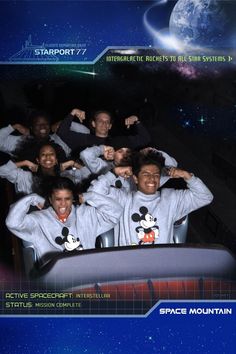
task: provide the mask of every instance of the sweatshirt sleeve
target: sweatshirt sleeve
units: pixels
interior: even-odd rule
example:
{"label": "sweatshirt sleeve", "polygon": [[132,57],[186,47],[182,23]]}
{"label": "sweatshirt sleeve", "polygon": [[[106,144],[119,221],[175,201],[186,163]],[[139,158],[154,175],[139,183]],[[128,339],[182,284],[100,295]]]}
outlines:
{"label": "sweatshirt sleeve", "polygon": [[98,142],[99,138],[94,135],[86,133],[80,133],[70,130],[71,124],[73,120],[74,117],[72,115],[68,115],[61,123],[57,131],[57,134],[69,147],[72,150],[93,145],[98,145]]}
{"label": "sweatshirt sleeve", "polygon": [[27,214],[31,205],[35,206],[39,204],[44,204],[45,199],[36,194],[32,194],[22,198],[10,207],[10,210],[6,219],[6,225],[11,232],[20,238],[24,240],[33,242],[35,237],[34,236],[34,230],[37,225],[36,224],[35,218],[33,218],[31,214]]}
{"label": "sweatshirt sleeve", "polygon": [[61,159],[62,159],[66,158],[65,159],[70,155],[71,151],[71,150],[65,142],[55,133],[54,133],[50,135],[50,139],[55,143],[60,146],[60,147],[64,152],[65,156],[64,157],[62,152],[61,156],[62,155]]}
{"label": "sweatshirt sleeve", "polygon": [[114,227],[118,223],[122,213],[123,208],[121,206],[118,202],[111,198],[94,192],[88,192],[83,194],[84,201],[86,202],[89,213],[89,223],[91,223],[91,227],[96,230],[96,234],[98,235]]}
{"label": "sweatshirt sleeve", "polygon": [[72,121],[70,129],[72,131],[85,134],[90,134],[90,129],[88,128],[84,125],[80,123],[76,122],[74,122]]}
{"label": "sweatshirt sleeve", "polygon": [[25,171],[22,169],[17,167],[15,163],[10,160],[5,164],[1,166],[0,167],[0,176],[1,178],[5,178],[10,182],[14,184],[17,191],[20,192],[27,193],[31,193],[32,189],[32,173],[29,171]]}
{"label": "sweatshirt sleeve", "polygon": [[104,145],[99,145],[101,146],[95,146],[87,148],[80,153],[80,157],[83,162],[85,165],[92,173],[97,174],[102,174],[106,173],[109,169],[109,164],[105,161],[100,158],[101,155],[103,155]]}
{"label": "sweatshirt sleeve", "polygon": [[175,220],[177,220],[193,211],[198,209],[211,203],[213,199],[213,195],[204,183],[198,177],[192,176],[187,182],[188,189],[184,190],[178,190],[174,191],[176,195],[175,212]]}
{"label": "sweatshirt sleeve", "polygon": [[83,180],[87,178],[91,175],[91,171],[86,167],[81,167],[83,168],[73,170],[73,169],[63,171],[61,174],[62,177],[66,177],[70,179],[76,184],[80,183]]}
{"label": "sweatshirt sleeve", "polygon": [[124,189],[117,189],[115,186],[116,177],[112,172],[108,172],[104,175],[100,175],[97,179],[92,181],[88,190],[89,192],[92,191],[109,197],[116,201],[123,207],[124,207],[127,199],[127,196],[128,192]]}
{"label": "sweatshirt sleeve", "polygon": [[1,129],[0,130],[0,151],[7,153],[12,153],[16,148],[18,144],[22,139],[22,136],[15,136],[10,134],[13,132],[14,132],[14,128],[10,125],[8,125],[8,126]]}
{"label": "sweatshirt sleeve", "polygon": [[[168,167],[177,167],[177,165],[178,165],[176,160],[165,152],[157,149],[155,149],[155,151],[161,154],[165,159],[165,166]],[[160,186],[164,185],[170,178],[170,177],[165,171],[165,169],[163,169],[160,179]]]}
{"label": "sweatshirt sleeve", "polygon": [[165,166],[176,167],[177,167],[178,164],[176,160],[165,152],[160,150],[155,150],[158,152],[165,158]]}

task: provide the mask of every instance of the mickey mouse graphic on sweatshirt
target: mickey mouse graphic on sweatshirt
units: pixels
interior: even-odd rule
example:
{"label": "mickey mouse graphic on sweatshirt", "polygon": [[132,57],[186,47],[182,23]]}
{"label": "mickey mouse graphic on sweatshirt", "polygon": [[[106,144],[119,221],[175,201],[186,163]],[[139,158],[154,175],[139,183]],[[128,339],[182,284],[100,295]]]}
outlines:
{"label": "mickey mouse graphic on sweatshirt", "polygon": [[76,250],[78,251],[83,250],[83,247],[78,236],[77,238],[71,234],[70,235],[69,230],[67,227],[63,227],[62,231],[62,235],[63,237],[60,236],[56,237],[55,242],[60,245],[63,245],[63,243],[65,247],[64,252],[72,251]]}
{"label": "mickey mouse graphic on sweatshirt", "polygon": [[[187,189],[181,190],[176,190],[172,188],[163,188],[160,192],[158,189],[151,194],[147,194],[140,190],[131,192],[127,192],[121,189],[113,188],[111,186],[116,179],[116,175],[110,171],[100,177],[92,182],[89,191],[93,191],[109,197],[121,205],[123,209],[119,224],[116,225],[114,233],[115,245],[122,246],[133,245],[138,243],[143,244],[153,243],[164,244],[174,243],[174,222],[185,216],[191,212],[200,208],[210,203],[213,198],[212,194],[204,183],[200,179],[186,171],[174,168],[174,172],[188,177],[186,179]],[[147,210],[143,209],[144,205]]]}
{"label": "mickey mouse graphic on sweatshirt", "polygon": [[84,204],[79,206],[72,205],[70,213],[64,223],[58,219],[56,212],[51,206],[47,208],[28,213],[31,205],[33,206],[44,205],[45,199],[35,193],[24,197],[11,206],[9,213],[6,220],[6,225],[11,232],[20,238],[33,244],[36,252],[37,259],[41,265],[52,259],[54,255],[64,252],[64,250],[69,251],[82,248],[87,249],[95,248],[96,237],[114,227],[119,220],[122,212],[121,206],[110,198],[101,195],[94,192],[83,193]]}
{"label": "mickey mouse graphic on sweatshirt", "polygon": [[140,207],[139,212],[142,214],[140,215],[137,213],[132,214],[131,219],[135,222],[139,222],[140,226],[136,227],[135,231],[136,230],[140,245],[145,244],[154,244],[156,239],[159,237],[159,226],[156,225],[157,218],[153,217],[149,212],[148,214],[148,210],[145,206],[141,206],[143,207]]}

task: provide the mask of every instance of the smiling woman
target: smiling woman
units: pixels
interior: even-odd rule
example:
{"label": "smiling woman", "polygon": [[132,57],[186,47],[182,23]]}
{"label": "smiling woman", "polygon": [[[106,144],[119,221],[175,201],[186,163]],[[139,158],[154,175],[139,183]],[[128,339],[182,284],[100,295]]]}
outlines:
{"label": "smiling woman", "polygon": [[[10,231],[20,238],[33,244],[36,251],[38,261],[41,264],[53,258],[56,254],[71,251],[79,251],[86,249],[94,248],[96,237],[100,234],[112,228],[118,221],[122,212],[122,208],[115,202],[105,196],[100,195],[96,193],[83,193],[84,204],[74,206],[72,202],[75,194],[75,188],[73,182],[67,178],[57,177],[48,183],[47,198],[50,202],[50,206],[44,210],[45,199],[35,193],[21,199],[12,206],[6,220],[6,224]],[[41,210],[28,213],[31,206],[34,206]]]}
{"label": "smiling woman", "polygon": [[43,173],[55,175],[56,173],[55,167],[57,166],[58,162],[56,151],[54,147],[50,144],[46,144],[48,145],[43,145],[39,152],[39,155],[37,159],[36,160],[41,169]]}
{"label": "smiling woman", "polygon": [[0,167],[0,177],[5,178],[10,182],[14,184],[17,193],[21,193],[28,194],[34,192],[44,195],[44,188],[46,177],[57,176],[63,176],[69,178],[75,183],[79,183],[91,174],[87,167],[83,167],[71,159],[60,164],[60,160],[58,152],[57,145],[53,143],[46,143],[39,145],[36,161],[32,162],[28,160],[23,160],[15,163],[10,160],[5,164]]}

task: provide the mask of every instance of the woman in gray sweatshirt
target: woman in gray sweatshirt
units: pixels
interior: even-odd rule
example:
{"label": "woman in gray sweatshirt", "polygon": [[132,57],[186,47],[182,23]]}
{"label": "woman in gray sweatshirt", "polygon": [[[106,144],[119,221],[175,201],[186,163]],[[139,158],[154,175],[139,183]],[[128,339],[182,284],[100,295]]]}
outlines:
{"label": "woman in gray sweatshirt", "polygon": [[[87,167],[83,167],[73,160],[66,161],[60,164],[58,158],[57,149],[55,144],[49,142],[40,146],[37,159],[34,163],[28,160],[24,160],[19,162],[14,162],[10,160],[5,164],[0,167],[0,177],[5,178],[10,182],[14,184],[17,193],[29,194],[38,189],[38,186],[46,176],[53,176],[60,175],[69,178],[76,184],[89,177],[91,173]],[[28,170],[23,170],[26,166]]]}
{"label": "woman in gray sweatshirt", "polygon": [[[40,264],[43,264],[49,260],[56,254],[63,252],[79,251],[86,249],[94,248],[96,237],[102,233],[112,228],[118,222],[122,212],[122,207],[110,198],[93,192],[84,193],[82,197],[83,204],[79,206],[73,206],[73,199],[75,195],[73,182],[66,178],[60,177],[56,177],[52,184],[48,186],[48,199],[51,205],[47,208],[43,210],[45,199],[35,193],[24,197],[11,206],[6,222],[7,227],[13,234],[26,241],[32,242],[36,251],[37,258]],[[31,206],[36,206],[40,210],[28,213]]]}

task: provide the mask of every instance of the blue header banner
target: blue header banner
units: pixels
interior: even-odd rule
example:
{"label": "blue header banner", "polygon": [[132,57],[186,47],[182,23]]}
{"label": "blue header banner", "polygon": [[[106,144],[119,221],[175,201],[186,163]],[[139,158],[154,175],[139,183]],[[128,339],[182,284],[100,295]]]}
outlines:
{"label": "blue header banner", "polygon": [[[178,1],[158,0],[154,1],[5,1],[1,2],[1,36],[0,63],[11,64],[26,64],[95,63],[101,55],[110,47],[127,48],[127,53],[133,48],[143,47],[179,53],[192,52],[213,52],[220,49],[227,55],[232,54],[232,50],[235,46],[235,23],[233,15],[236,10],[236,4],[232,1],[192,1],[188,2],[184,0]],[[221,26],[216,25],[221,22]]]}

